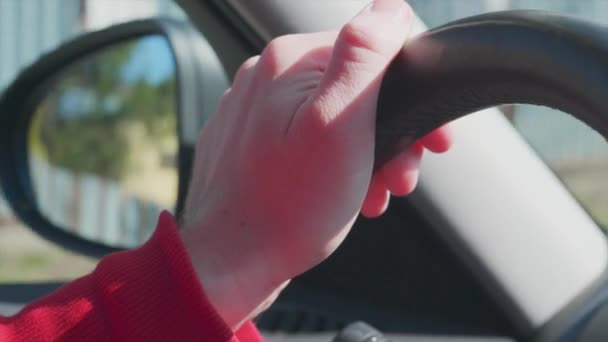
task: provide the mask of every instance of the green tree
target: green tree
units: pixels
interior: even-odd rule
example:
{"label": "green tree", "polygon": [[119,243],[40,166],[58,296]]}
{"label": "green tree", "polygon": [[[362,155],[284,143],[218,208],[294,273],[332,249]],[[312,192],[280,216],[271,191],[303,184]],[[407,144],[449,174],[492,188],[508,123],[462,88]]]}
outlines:
{"label": "green tree", "polygon": [[66,69],[52,86],[52,90],[38,108],[37,113],[39,126],[29,132],[34,135],[30,141],[37,141],[35,145],[42,146],[45,156],[51,164],[65,168],[77,173],[90,173],[108,179],[119,180],[125,177],[133,167],[133,144],[134,128],[141,126],[145,133],[146,143],[161,144],[168,139],[176,139],[176,114],[175,81],[173,76],[152,84],[144,77],[128,80],[125,75],[125,66],[133,62],[134,54],[138,44],[138,40],[111,47],[88,57]]}

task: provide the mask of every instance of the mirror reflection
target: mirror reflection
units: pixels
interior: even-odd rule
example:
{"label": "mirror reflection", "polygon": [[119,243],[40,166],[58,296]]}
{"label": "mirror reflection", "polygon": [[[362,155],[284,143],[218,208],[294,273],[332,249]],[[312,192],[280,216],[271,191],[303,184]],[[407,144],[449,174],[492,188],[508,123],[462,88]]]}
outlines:
{"label": "mirror reflection", "polygon": [[39,94],[42,98],[35,110],[28,137],[28,144],[32,184],[40,211],[55,225],[84,238],[117,247],[135,247],[146,241],[154,229],[159,212],[163,209],[172,209],[176,202],[178,177],[176,164],[178,151],[175,64],[170,46],[165,38],[159,35],[151,35],[107,47],[99,52],[84,57],[58,74],[51,83],[44,86]]}

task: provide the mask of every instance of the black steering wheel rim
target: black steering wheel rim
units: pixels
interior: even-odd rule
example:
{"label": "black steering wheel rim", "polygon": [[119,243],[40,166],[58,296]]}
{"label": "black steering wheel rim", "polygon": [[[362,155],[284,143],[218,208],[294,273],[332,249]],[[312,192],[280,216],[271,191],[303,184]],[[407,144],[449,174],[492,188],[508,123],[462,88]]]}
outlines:
{"label": "black steering wheel rim", "polygon": [[[405,45],[390,66],[383,81],[377,108],[375,160],[377,168],[408,145],[448,122],[486,108],[513,103],[540,105],[563,111],[584,122],[608,139],[608,28],[578,19],[540,11],[504,11],[467,18],[430,30]],[[558,315],[530,339],[540,341],[589,341],[608,340],[608,329],[604,329],[603,324],[608,318],[608,276],[605,276]]]}
{"label": "black steering wheel rim", "polygon": [[448,122],[479,110],[503,104],[518,103],[548,106],[570,114],[584,122],[604,136],[608,138],[608,102],[604,101],[608,87],[608,28],[581,20],[540,11],[507,11],[481,15],[457,21],[431,30],[405,45],[389,68],[383,81],[378,106],[376,137],[376,166],[384,163],[401,148]]}

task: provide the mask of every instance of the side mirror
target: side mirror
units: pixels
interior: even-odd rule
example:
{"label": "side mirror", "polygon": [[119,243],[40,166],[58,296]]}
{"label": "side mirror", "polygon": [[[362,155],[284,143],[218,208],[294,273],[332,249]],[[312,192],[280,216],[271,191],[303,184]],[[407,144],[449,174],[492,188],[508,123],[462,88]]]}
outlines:
{"label": "side mirror", "polygon": [[106,30],[81,36],[43,57],[22,73],[0,98],[0,176],[5,195],[16,213],[28,226],[45,238],[80,253],[97,256],[122,249],[140,246],[152,234],[159,212],[166,209],[179,214],[186,194],[197,135],[206,117],[213,112],[228,83],[219,61],[200,33],[186,23],[154,19],[119,25]]}

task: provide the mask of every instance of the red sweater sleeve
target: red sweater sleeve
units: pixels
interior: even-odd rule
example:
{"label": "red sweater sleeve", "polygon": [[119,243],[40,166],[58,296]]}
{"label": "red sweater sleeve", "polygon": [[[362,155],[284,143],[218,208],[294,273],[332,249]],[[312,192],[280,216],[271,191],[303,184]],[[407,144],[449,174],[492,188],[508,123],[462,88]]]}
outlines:
{"label": "red sweater sleeve", "polygon": [[54,293],[29,305],[16,315],[8,318],[0,318],[0,342],[27,341],[155,341],[262,342],[262,337],[250,321],[234,334],[218,315],[207,299],[180,238],[173,217],[167,212],[162,212],[156,231],[147,243],[138,249],[113,254],[103,258],[91,274],[75,280],[59,289]]}

